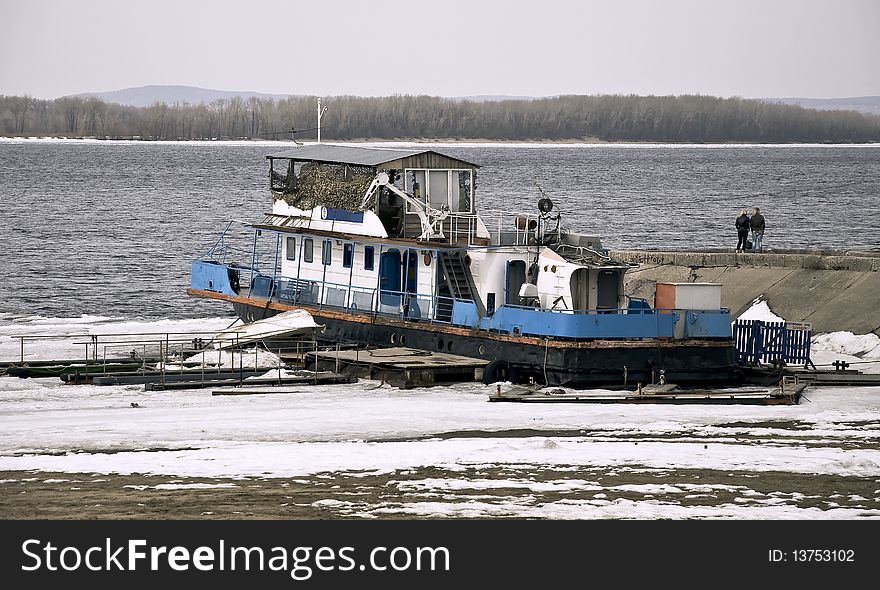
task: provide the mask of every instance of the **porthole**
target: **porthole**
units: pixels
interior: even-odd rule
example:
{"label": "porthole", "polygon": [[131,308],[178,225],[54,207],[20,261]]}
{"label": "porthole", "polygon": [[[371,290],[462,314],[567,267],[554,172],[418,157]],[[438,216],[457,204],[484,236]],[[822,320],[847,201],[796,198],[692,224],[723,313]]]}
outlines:
{"label": "porthole", "polygon": [[485,353],[485,346],[482,344],[480,344],[478,348],[478,352],[480,355],[484,355]]}
{"label": "porthole", "polygon": [[399,341],[400,345],[404,345],[406,341],[406,339],[405,335],[400,335],[399,337]]}
{"label": "porthole", "polygon": [[439,350],[443,350],[444,345],[444,341],[442,339],[438,339],[437,344],[437,349]]}
{"label": "porthole", "polygon": [[449,341],[447,344],[447,351],[451,351],[453,348],[453,341]]}
{"label": "porthole", "polygon": [[392,334],[390,337],[390,340],[391,344],[396,344],[397,339],[397,335],[396,334]]}

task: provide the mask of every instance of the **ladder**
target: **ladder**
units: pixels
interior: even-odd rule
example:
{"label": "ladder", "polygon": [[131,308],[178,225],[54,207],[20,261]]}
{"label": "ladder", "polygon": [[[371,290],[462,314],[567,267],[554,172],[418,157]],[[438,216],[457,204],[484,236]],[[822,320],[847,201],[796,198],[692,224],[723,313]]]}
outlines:
{"label": "ladder", "polygon": [[459,251],[441,251],[439,258],[442,277],[445,289],[451,298],[474,301],[481,316],[486,314],[485,308],[480,298],[475,295],[476,289],[471,275],[464,261],[463,253]]}

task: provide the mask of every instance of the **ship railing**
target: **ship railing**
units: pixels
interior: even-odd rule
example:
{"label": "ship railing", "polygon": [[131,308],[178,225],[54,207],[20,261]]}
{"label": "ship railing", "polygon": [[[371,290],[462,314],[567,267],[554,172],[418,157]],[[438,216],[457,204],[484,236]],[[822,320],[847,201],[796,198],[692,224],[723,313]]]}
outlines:
{"label": "ship railing", "polygon": [[473,245],[477,243],[477,232],[479,224],[477,215],[468,213],[450,213],[443,223],[443,230],[449,244],[462,244]]}
{"label": "ship railing", "polygon": [[462,311],[465,307],[474,305],[474,301],[449,297],[367,287],[316,280],[290,278],[282,276],[276,277],[272,286],[272,278],[263,276],[270,285],[261,289],[262,293],[256,293],[284,303],[297,304],[324,309],[337,309],[357,313],[378,314],[397,317],[405,321],[423,321],[429,323],[452,323],[454,314]]}
{"label": "ship railing", "polygon": [[404,224],[402,237],[426,240],[435,243],[444,243],[460,245],[474,245],[481,244],[481,240],[478,234],[480,223],[477,215],[472,213],[456,212],[447,212],[443,219],[437,219],[432,227],[434,235],[426,238],[422,238],[424,230],[420,223],[416,223],[415,214],[407,213],[408,222]]}
{"label": "ship railing", "polygon": [[262,269],[272,268],[273,264],[277,265],[277,239],[274,233],[266,239],[260,239],[265,234],[261,230],[252,228],[248,223],[237,220],[233,220],[228,223],[212,245],[198,260],[212,262],[224,265],[238,272],[243,284],[249,285]]}
{"label": "ship railing", "polygon": [[59,360],[51,356],[66,355],[66,362],[80,362],[90,365],[102,365],[132,360],[139,362],[156,363],[161,349],[168,350],[171,343],[179,350],[199,350],[214,333],[208,332],[189,331],[187,332],[125,332],[101,334],[94,333],[10,335],[11,339],[18,340],[19,358],[15,362],[22,364]]}
{"label": "ship railing", "polygon": [[209,249],[202,255],[201,259],[227,264],[227,260],[231,258],[238,260],[251,260],[254,255],[254,250],[251,233],[243,231],[244,225],[242,222],[238,222],[242,226],[235,230],[235,232],[230,231],[233,225],[237,221],[234,220],[229,222]]}
{"label": "ship railing", "polygon": [[529,245],[534,245],[537,241],[540,224],[540,218],[539,214],[523,213],[516,213],[497,211],[490,211],[482,215],[490,236],[489,241],[490,245],[518,246]]}
{"label": "ship railing", "polygon": [[[491,212],[484,214],[450,212],[442,221],[438,221],[437,229],[442,229],[443,236],[430,238],[434,242],[438,241],[460,245],[465,244],[469,246],[477,245],[486,246],[486,236],[478,236],[480,227],[483,223],[489,233],[489,245],[534,245],[537,241],[540,224],[540,216],[536,214],[529,214],[502,212]],[[404,236],[414,237],[418,235],[415,228],[405,229]]]}

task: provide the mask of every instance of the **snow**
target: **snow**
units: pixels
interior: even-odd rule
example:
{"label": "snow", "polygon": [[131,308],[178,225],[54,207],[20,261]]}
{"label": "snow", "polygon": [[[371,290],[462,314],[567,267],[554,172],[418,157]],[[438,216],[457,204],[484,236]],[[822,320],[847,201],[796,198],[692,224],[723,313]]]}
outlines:
{"label": "snow", "polygon": [[[76,474],[153,474],[180,477],[230,478],[303,478],[388,476],[388,486],[406,494],[407,502],[378,499],[371,503],[345,496],[317,501],[315,507],[354,517],[372,518],[384,516],[459,518],[505,516],[525,518],[818,519],[880,518],[880,488],[869,497],[840,483],[838,499],[821,507],[791,504],[807,496],[804,489],[761,490],[742,478],[781,473],[793,476],[880,479],[880,387],[821,387],[806,390],[807,399],[797,406],[580,404],[528,404],[487,402],[494,388],[473,382],[404,391],[369,379],[343,385],[293,387],[284,395],[212,396],[210,389],[151,393],[138,386],[67,385],[57,379],[0,378],[0,471],[29,471]],[[116,337],[133,331],[156,334],[217,331],[229,326],[230,318],[141,323],[101,317],[59,318],[11,318],[0,315],[0,360],[17,359],[21,342],[12,335],[38,336],[61,332]],[[876,336],[839,332],[813,336],[815,362],[848,358],[880,373],[880,343]],[[27,354],[56,359],[82,350],[62,339]],[[232,483],[166,482],[149,488],[168,490],[236,486]],[[780,321],[765,302],[758,302],[742,317]],[[697,483],[685,470],[738,475],[735,485],[717,477]],[[636,483],[607,480],[613,476],[633,476]],[[206,362],[214,362],[220,351],[209,351]],[[652,481],[657,474],[669,474],[669,480]],[[549,469],[551,477],[535,478]]]}
{"label": "snow", "polygon": [[217,332],[211,339],[211,345],[215,348],[226,348],[250,343],[272,336],[293,334],[313,334],[314,330],[322,327],[317,324],[310,313],[302,308],[288,311],[260,320],[247,324],[236,325]]}
{"label": "snow", "polygon": [[[851,368],[867,373],[880,373],[880,338],[875,334],[856,335],[848,331],[836,331],[838,332],[814,334],[811,339],[811,358],[816,367],[822,369],[827,369],[833,366],[833,362],[839,360],[850,363]],[[740,315],[738,319],[749,320],[759,320],[767,322],[785,322],[786,320],[773,312],[770,308],[768,303],[758,298],[747,311]]]}
{"label": "snow", "polygon": [[768,322],[782,322],[787,321],[771,311],[767,302],[758,298],[753,301],[752,306],[737,318],[743,320],[758,320]]}

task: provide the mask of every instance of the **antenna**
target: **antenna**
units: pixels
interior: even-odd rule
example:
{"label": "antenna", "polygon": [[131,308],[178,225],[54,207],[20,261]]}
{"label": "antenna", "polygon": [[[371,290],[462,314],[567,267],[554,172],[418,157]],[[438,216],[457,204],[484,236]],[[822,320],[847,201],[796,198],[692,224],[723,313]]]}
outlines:
{"label": "antenna", "polygon": [[317,143],[320,144],[321,142],[321,119],[324,113],[328,109],[325,105],[322,110],[321,101],[319,97],[317,100]]}

